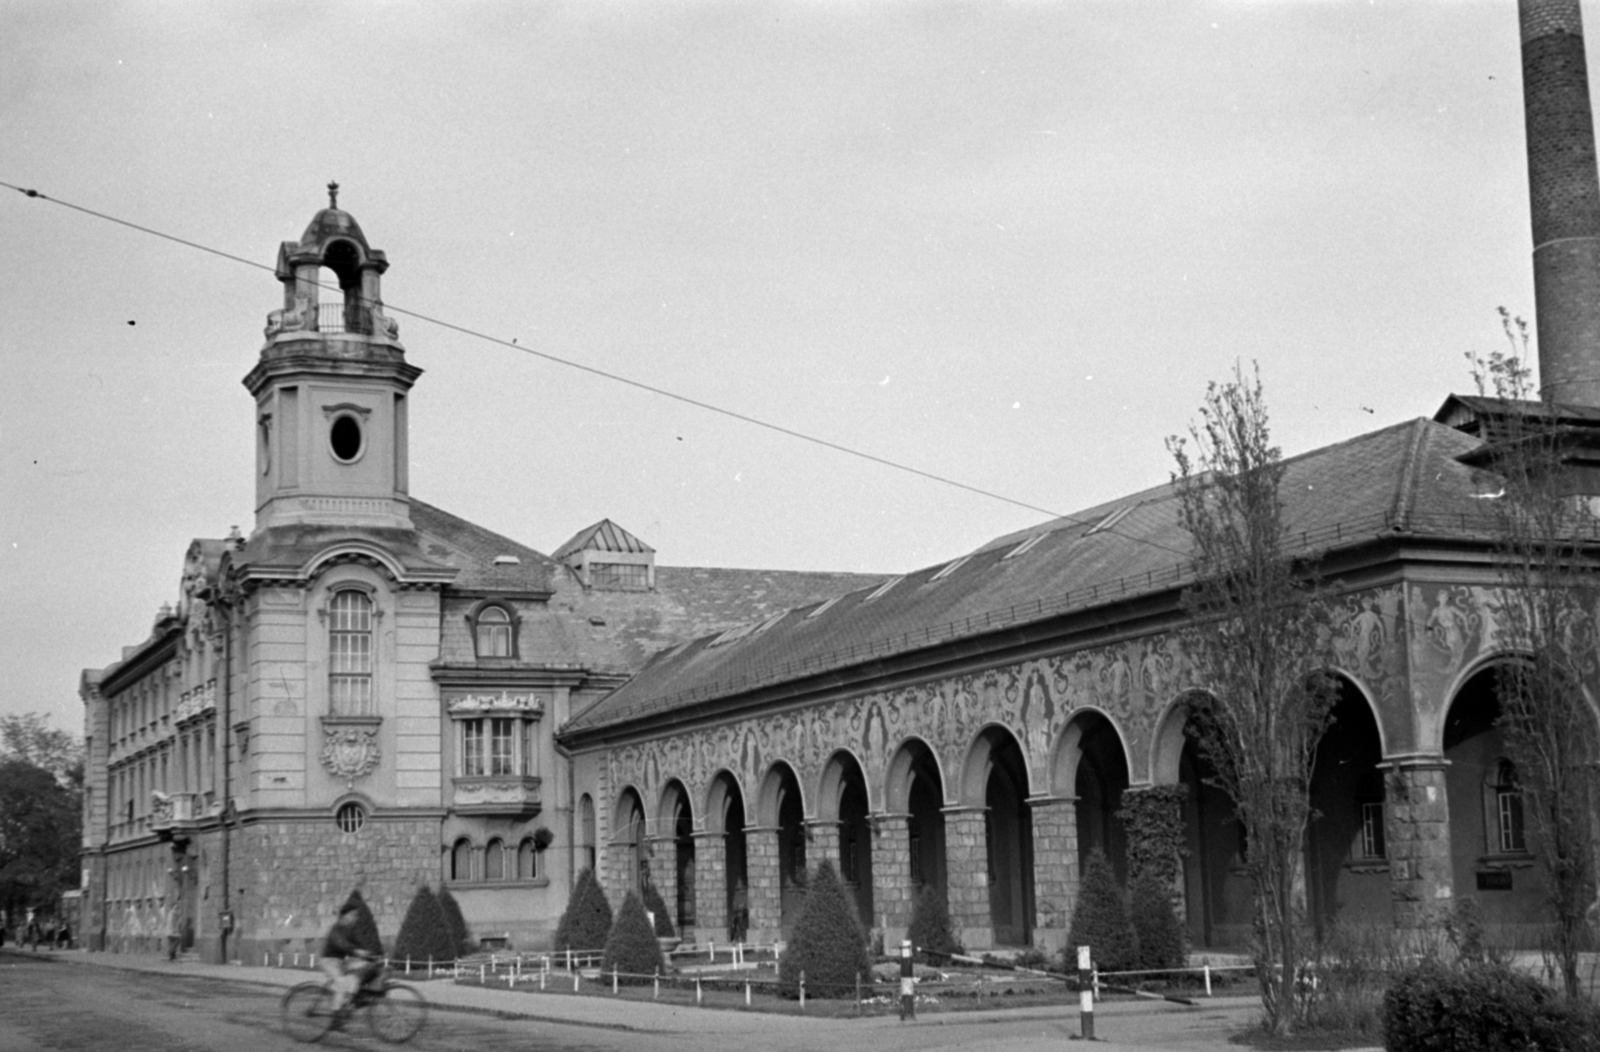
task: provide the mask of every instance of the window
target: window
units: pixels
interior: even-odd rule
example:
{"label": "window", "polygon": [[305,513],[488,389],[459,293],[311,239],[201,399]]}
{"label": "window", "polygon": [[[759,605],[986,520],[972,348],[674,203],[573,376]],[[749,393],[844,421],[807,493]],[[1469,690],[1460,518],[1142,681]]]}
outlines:
{"label": "window", "polygon": [[509,658],[514,656],[512,618],[505,608],[498,606],[487,606],[480,611],[476,619],[476,649],[478,658]]}
{"label": "window", "polygon": [[464,882],[472,880],[472,850],[470,841],[464,838],[457,841],[453,846],[450,859],[450,880],[460,882]]}
{"label": "window", "polygon": [[494,775],[511,775],[517,773],[513,747],[515,726],[518,721],[507,718],[495,718],[491,720],[492,728],[492,747],[489,774]]}
{"label": "window", "polygon": [[350,802],[341,806],[336,813],[336,822],[342,833],[354,833],[359,831],[364,825],[366,817],[364,809],[358,803]]}
{"label": "window", "polygon": [[329,436],[330,449],[336,459],[343,463],[350,463],[359,459],[364,447],[364,438],[361,420],[353,414],[344,413],[335,417],[330,427]]}
{"label": "window", "polygon": [[522,840],[519,846],[517,856],[517,880],[533,880],[538,878],[538,852],[532,837]]}
{"label": "window", "polygon": [[463,749],[461,770],[464,776],[482,776],[486,770],[485,733],[484,720],[461,721]]}
{"label": "window", "polygon": [[470,777],[493,776],[531,776],[535,775],[534,764],[533,722],[513,717],[493,717],[457,720],[460,736],[459,767],[460,775]]}
{"label": "window", "polygon": [[1381,859],[1386,857],[1386,847],[1384,817],[1384,806],[1382,802],[1362,803],[1361,812],[1361,856],[1366,859]]}
{"label": "window", "polygon": [[629,590],[646,590],[648,586],[648,566],[641,564],[590,563],[588,567],[591,587],[598,588]]}
{"label": "window", "polygon": [[485,851],[485,867],[484,880],[489,881],[497,881],[505,879],[505,873],[504,866],[505,854],[503,842],[498,839],[491,839],[488,844]]}
{"label": "window", "polygon": [[372,600],[359,591],[345,590],[334,594],[329,607],[329,686],[331,711],[338,715],[370,715],[374,713],[372,675]]}
{"label": "window", "polygon": [[1498,852],[1502,854],[1522,854],[1527,852],[1525,836],[1523,797],[1514,766],[1510,761],[1503,760],[1497,765],[1494,791]]}

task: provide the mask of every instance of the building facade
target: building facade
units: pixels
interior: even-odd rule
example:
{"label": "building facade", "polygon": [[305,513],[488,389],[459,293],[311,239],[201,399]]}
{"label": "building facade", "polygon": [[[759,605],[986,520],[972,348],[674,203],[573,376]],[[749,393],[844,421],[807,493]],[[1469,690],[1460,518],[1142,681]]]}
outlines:
{"label": "building facade", "polygon": [[652,548],[607,519],[581,530],[550,557],[409,496],[407,455],[410,396],[421,370],[407,362],[396,324],[383,313],[380,281],[388,262],[334,199],[278,257],[284,307],[269,316],[264,347],[244,382],[253,397],[257,436],[255,524],[250,534],[193,542],[184,561],[178,602],[163,607],[149,636],[113,665],[82,676],[89,755],[85,816],[85,934],[97,949],[179,947],[219,959],[246,959],[313,946],[352,887],[362,889],[385,935],[393,935],[419,883],[452,889],[474,934],[488,941],[538,946],[558,921],[582,849],[568,766],[553,740],[557,726],[622,683],[654,650],[865,578],[843,575],[657,566]]}

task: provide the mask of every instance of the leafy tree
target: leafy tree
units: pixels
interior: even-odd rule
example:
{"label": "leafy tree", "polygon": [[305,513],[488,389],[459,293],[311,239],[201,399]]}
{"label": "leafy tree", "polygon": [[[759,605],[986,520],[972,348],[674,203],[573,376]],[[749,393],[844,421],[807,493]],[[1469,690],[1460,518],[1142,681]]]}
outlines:
{"label": "leafy tree", "polygon": [[1097,849],[1090,852],[1083,871],[1069,929],[1066,968],[1071,971],[1077,967],[1072,947],[1089,946],[1096,966],[1105,971],[1118,971],[1133,967],[1136,961],[1135,934],[1124,899],[1111,864],[1103,853]]}
{"label": "leafy tree", "polygon": [[437,896],[439,905],[448,925],[457,956],[471,954],[476,948],[472,940],[458,901],[448,888],[442,888]]}
{"label": "leafy tree", "polygon": [[1526,324],[1500,309],[1510,351],[1472,359],[1479,393],[1493,399],[1477,460],[1489,475],[1481,491],[1499,496],[1481,501],[1492,517],[1499,585],[1493,606],[1502,641],[1521,658],[1497,670],[1498,727],[1517,773],[1530,842],[1544,875],[1544,902],[1567,995],[1580,994],[1579,956],[1589,936],[1586,911],[1594,901],[1597,878],[1595,810],[1600,801],[1600,731],[1584,690],[1600,676],[1595,660],[1600,640],[1594,613],[1600,609],[1600,522],[1593,502],[1574,498],[1575,494],[1595,495],[1595,488],[1582,477],[1594,430],[1579,426],[1561,406],[1535,401],[1530,373],[1523,360],[1528,340]]}
{"label": "leafy tree", "polygon": [[795,923],[792,935],[779,962],[779,991],[786,996],[798,996],[800,975],[805,974],[808,996],[837,998],[854,996],[857,982],[870,983],[872,978],[872,962],[867,950],[867,940],[854,904],[846,894],[831,863],[824,860],[811,874],[805,899]]}
{"label": "leafy tree", "polygon": [[352,936],[353,940],[359,947],[381,957],[384,952],[374,917],[359,889],[354,889],[339,910],[340,915],[353,907],[359,911]]}
{"label": "leafy tree", "polygon": [[592,870],[585,867],[580,873],[567,906],[558,924],[555,939],[555,949],[593,950],[603,947],[607,940],[613,924],[613,911]]}
{"label": "leafy tree", "polygon": [[1299,920],[1303,912],[1305,841],[1311,814],[1309,788],[1317,745],[1329,723],[1335,691],[1324,670],[1333,666],[1327,604],[1290,548],[1280,490],[1285,469],[1279,449],[1273,444],[1258,372],[1247,378],[1237,364],[1230,382],[1210,385],[1189,439],[1173,436],[1167,443],[1178,465],[1174,477],[1180,525],[1190,537],[1196,582],[1184,592],[1184,648],[1196,680],[1208,689],[1190,696],[1188,730],[1214,771],[1208,781],[1229,796],[1244,832],[1245,868],[1252,886],[1257,971],[1267,1028],[1278,1035],[1288,1034],[1304,1017],[1311,989],[1294,980],[1310,949]]}
{"label": "leafy tree", "polygon": [[0,916],[31,908],[52,906],[62,891],[78,886],[83,776],[83,743],[66,732],[49,727],[46,715],[33,712],[0,716]]}
{"label": "leafy tree", "polygon": [[1171,885],[1163,882],[1155,872],[1148,869],[1135,875],[1130,885],[1128,910],[1136,945],[1135,967],[1142,969],[1170,969],[1183,967],[1186,961],[1186,938],[1176,910]]}
{"label": "leafy tree", "polygon": [[448,961],[456,958],[459,944],[452,936],[448,919],[441,907],[439,900],[427,885],[419,886],[403,920],[394,945],[393,956],[397,959]]}
{"label": "leafy tree", "polygon": [[663,970],[664,964],[656,934],[649,920],[640,896],[630,890],[627,894],[605,941],[601,967],[603,972],[608,973],[614,970],[625,975],[652,976]]}
{"label": "leafy tree", "polygon": [[964,951],[953,935],[945,895],[942,890],[930,883],[924,885],[916,898],[906,936],[912,943],[915,952],[920,956],[928,953],[941,954],[960,953]]}

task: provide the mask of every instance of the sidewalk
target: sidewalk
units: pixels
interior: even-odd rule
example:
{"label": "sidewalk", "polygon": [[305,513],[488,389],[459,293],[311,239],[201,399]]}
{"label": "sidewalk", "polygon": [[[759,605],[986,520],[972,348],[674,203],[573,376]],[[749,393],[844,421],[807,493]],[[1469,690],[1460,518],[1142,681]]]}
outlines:
{"label": "sidewalk", "polygon": [[[695,1007],[602,996],[543,995],[456,984],[452,979],[406,980],[419,988],[435,1011],[490,1014],[497,1017],[663,1035],[746,1037],[762,1047],[808,1039],[821,1048],[833,1040],[827,1035],[849,1032],[854,1046],[878,1045],[892,1036],[884,1031],[937,1028],[949,1037],[951,1029],[982,1028],[971,1039],[1015,1048],[1059,1048],[1061,1039],[1079,1034],[1077,1011],[1063,1006],[927,1013],[915,1024],[903,1024],[894,1016],[830,1018]],[[1228,1039],[1259,1013],[1259,1001],[1254,996],[1205,998],[1198,1009],[1156,1001],[1104,1002],[1096,1007],[1097,1046],[1136,1052],[1239,1052]],[[175,975],[248,984],[278,990],[321,976],[313,969],[170,962],[158,954],[122,954],[64,950],[31,954],[76,966],[110,968],[159,975]],[[995,1041],[1005,1023],[1039,1036]],[[8,945],[0,949],[0,955],[27,959],[31,952]]]}

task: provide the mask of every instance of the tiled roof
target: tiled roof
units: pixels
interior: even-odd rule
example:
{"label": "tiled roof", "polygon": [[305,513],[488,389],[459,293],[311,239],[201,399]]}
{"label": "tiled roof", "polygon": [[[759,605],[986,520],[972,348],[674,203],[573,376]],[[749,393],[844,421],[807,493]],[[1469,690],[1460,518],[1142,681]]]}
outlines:
{"label": "tiled roof", "polygon": [[553,590],[559,565],[548,556],[508,538],[413,498],[410,503],[412,522],[423,539],[422,547],[427,554],[458,568],[459,572],[452,584],[454,588],[467,591],[488,590],[547,593]]}
{"label": "tiled roof", "polygon": [[[662,653],[629,682],[566,724],[569,731],[597,728],[805,676],[838,669],[1137,596],[1165,592],[1189,580],[1190,541],[1178,522],[1176,490],[1170,483],[993,540],[942,575],[946,562],[910,573],[889,589],[860,588],[831,604],[813,604],[736,639],[701,638]],[[1438,423],[1419,418],[1286,460],[1282,491],[1291,546],[1308,553],[1352,546],[1394,531],[1485,538],[1491,525],[1479,499],[1476,473],[1455,458],[1479,445],[1476,439]]]}

